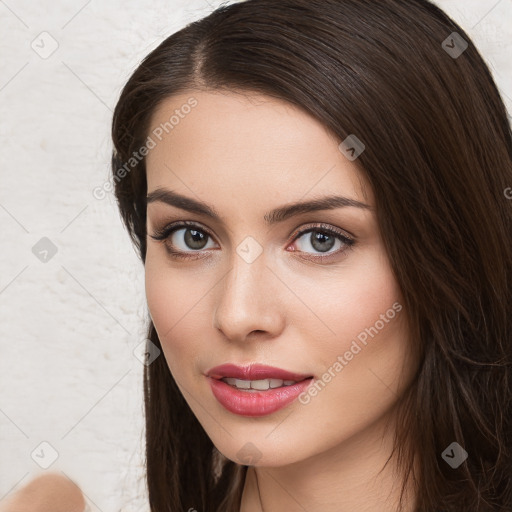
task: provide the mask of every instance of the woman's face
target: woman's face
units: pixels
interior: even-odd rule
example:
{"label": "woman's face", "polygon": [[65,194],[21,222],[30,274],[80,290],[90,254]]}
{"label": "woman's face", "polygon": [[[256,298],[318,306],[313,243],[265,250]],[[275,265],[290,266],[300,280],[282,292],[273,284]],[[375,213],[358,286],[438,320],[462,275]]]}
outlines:
{"label": "woman's face", "polygon": [[[185,399],[217,448],[232,461],[277,467],[353,445],[381,425],[414,373],[402,300],[379,234],[372,193],[349,150],[341,152],[338,141],[318,121],[287,103],[264,96],[192,91],[172,97],[163,103],[152,117],[147,168],[148,182],[146,284],[148,306],[170,370]],[[212,368],[229,363],[243,368],[257,363],[298,374],[294,384],[274,370],[227,383],[219,380],[224,371],[209,373]],[[334,196],[344,197],[318,209],[288,206],[318,201]],[[172,223],[175,231],[163,232],[163,241],[152,238]],[[189,206],[198,203],[218,216],[212,216]],[[232,384],[261,390],[235,389]]]}

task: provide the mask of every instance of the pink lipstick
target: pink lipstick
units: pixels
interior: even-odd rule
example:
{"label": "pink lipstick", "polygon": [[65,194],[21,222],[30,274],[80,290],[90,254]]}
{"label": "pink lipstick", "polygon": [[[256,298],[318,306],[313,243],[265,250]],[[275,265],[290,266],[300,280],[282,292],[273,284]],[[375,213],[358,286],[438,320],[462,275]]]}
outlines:
{"label": "pink lipstick", "polygon": [[261,416],[270,414],[285,407],[296,399],[313,381],[313,376],[284,370],[279,368],[256,364],[243,367],[230,364],[224,364],[210,369],[206,374],[209,380],[213,395],[227,410],[233,413],[246,416]]}

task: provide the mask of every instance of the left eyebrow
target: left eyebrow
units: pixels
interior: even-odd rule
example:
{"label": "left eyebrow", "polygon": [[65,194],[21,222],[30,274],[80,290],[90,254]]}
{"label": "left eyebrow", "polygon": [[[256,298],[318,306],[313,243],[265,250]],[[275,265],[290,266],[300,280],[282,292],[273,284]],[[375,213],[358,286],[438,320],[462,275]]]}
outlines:
{"label": "left eyebrow", "polygon": [[[341,196],[327,196],[321,198],[303,202],[296,202],[285,205],[272,210],[264,215],[264,221],[268,226],[284,221],[293,216],[305,213],[324,210],[329,210],[346,207],[352,207],[372,210],[371,206],[354,199]],[[221,222],[221,217],[217,211],[211,206],[201,201],[188,197],[182,195],[170,190],[162,188],[158,188],[148,194],[146,198],[147,204],[154,202],[161,202],[194,213],[203,215]]]}

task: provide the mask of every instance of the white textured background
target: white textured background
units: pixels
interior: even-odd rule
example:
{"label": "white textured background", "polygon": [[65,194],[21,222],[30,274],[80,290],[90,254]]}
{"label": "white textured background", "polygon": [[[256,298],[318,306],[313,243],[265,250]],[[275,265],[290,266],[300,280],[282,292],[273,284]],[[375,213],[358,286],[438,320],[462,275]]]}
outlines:
{"label": "white textured background", "polygon": [[[37,464],[50,463],[54,449],[59,455],[47,471],[62,471],[82,486],[91,511],[147,511],[143,473],[142,365],[132,352],[145,338],[146,309],[142,266],[124,230],[111,193],[101,200],[93,198],[92,189],[103,184],[109,176],[111,114],[122,86],[140,61],[155,45],[184,25],[209,13],[219,0],[57,1],[0,0],[0,241],[0,500],[45,470]],[[489,63],[508,108],[512,113],[512,0],[438,0],[438,4],[465,29]],[[31,249],[44,236],[58,248],[56,254],[42,263]],[[42,52],[51,50],[52,40],[41,32],[48,32],[59,45],[54,53],[43,59],[31,46]]]}

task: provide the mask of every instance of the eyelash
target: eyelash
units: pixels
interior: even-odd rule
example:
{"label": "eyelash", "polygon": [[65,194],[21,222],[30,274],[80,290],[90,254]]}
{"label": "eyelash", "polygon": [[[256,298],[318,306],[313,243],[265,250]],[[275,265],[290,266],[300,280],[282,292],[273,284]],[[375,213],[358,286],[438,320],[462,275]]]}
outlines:
{"label": "eyelash", "polygon": [[[312,232],[318,232],[324,234],[331,235],[345,244],[346,247],[330,253],[325,256],[312,256],[311,253],[304,253],[311,255],[306,257],[302,256],[305,259],[316,261],[325,261],[353,247],[355,240],[347,236],[342,232],[326,224],[320,224],[306,228],[302,230],[297,230],[293,235],[292,243],[306,234]],[[210,238],[214,238],[207,229],[196,223],[188,221],[182,221],[162,227],[164,228],[155,231],[151,236],[154,240],[163,241],[167,239],[176,231],[183,228],[192,228],[206,235]],[[166,249],[170,256],[175,259],[198,259],[204,257],[199,254],[205,250],[190,251],[188,252],[172,250],[166,243]],[[189,254],[191,253],[198,253],[197,256]]]}

